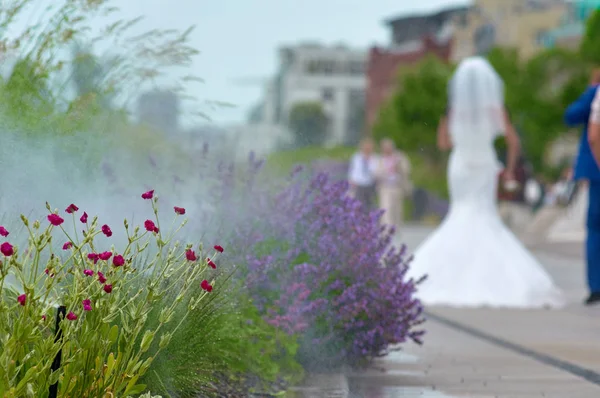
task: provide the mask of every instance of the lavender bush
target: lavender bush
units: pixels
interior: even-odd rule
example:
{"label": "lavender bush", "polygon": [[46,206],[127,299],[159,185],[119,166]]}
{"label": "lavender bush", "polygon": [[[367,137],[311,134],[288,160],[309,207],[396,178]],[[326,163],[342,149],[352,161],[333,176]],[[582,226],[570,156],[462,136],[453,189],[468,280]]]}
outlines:
{"label": "lavender bush", "polygon": [[423,331],[417,327],[423,322],[421,303],[413,297],[418,281],[406,280],[405,276],[408,265],[406,248],[395,249],[391,244],[394,231],[380,225],[381,211],[366,212],[358,201],[347,196],[347,182],[333,180],[322,172],[306,181],[299,173],[292,182],[276,195],[264,197],[255,194],[251,203],[254,222],[238,224],[236,241],[245,242],[234,246],[253,247],[244,258],[247,267],[245,278],[255,303],[270,323],[290,333],[301,335],[299,358],[307,368],[348,365],[359,366],[368,363],[372,358],[386,354],[394,345],[410,340],[420,343]]}

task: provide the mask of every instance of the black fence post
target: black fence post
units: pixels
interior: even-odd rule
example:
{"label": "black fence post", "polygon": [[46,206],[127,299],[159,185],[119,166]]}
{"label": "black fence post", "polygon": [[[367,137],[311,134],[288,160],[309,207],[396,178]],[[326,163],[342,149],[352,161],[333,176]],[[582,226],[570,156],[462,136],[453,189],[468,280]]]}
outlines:
{"label": "black fence post", "polygon": [[[56,321],[55,326],[55,342],[59,342],[62,337],[62,331],[60,325],[61,320],[65,318],[66,314],[66,306],[59,306],[57,309]],[[62,355],[62,350],[63,349],[59,350],[54,359],[51,368],[51,372],[55,372],[60,368]],[[58,381],[49,387],[49,393],[48,398],[57,398],[58,386]]]}

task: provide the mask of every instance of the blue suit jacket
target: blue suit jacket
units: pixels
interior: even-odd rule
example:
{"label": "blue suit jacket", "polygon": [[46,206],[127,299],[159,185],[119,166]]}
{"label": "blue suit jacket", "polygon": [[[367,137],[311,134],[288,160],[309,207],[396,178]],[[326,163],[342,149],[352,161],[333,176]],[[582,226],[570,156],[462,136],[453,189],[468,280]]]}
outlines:
{"label": "blue suit jacket", "polygon": [[580,125],[584,126],[580,141],[579,148],[575,164],[574,173],[574,178],[600,181],[600,169],[593,156],[588,141],[588,124],[592,102],[595,96],[598,86],[591,86],[574,102],[566,109],[564,117],[566,124],[573,127]]}

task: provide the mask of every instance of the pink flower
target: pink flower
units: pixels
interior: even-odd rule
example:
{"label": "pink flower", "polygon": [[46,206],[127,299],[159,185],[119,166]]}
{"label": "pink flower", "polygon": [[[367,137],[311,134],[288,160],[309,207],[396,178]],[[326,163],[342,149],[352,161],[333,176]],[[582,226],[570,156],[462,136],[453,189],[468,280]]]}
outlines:
{"label": "pink flower", "polygon": [[14,253],[14,248],[10,243],[6,242],[5,242],[0,245],[0,251],[4,256],[9,257],[13,255]]}
{"label": "pink flower", "polygon": [[45,321],[47,320],[47,316],[46,315],[42,315],[42,320]]}
{"label": "pink flower", "polygon": [[144,223],[145,229],[150,232],[158,233],[160,231],[152,220],[146,220]]}
{"label": "pink flower", "polygon": [[88,259],[94,262],[95,265],[98,262],[99,256],[97,253],[89,253],[87,256]]}
{"label": "pink flower", "polygon": [[106,261],[109,260],[112,255],[112,252],[108,251],[104,251],[106,252],[103,252],[98,255],[100,260]]}
{"label": "pink flower", "polygon": [[112,232],[109,226],[105,224],[106,225],[103,225],[101,229],[104,234],[108,237],[111,237],[113,233]]}
{"label": "pink flower", "polygon": [[142,194],[141,197],[146,200],[152,199],[154,194],[154,190],[150,190]]}
{"label": "pink flower", "polygon": [[73,245],[73,243],[69,241],[69,242],[64,243],[62,248],[63,250],[67,250],[71,248]]}
{"label": "pink flower", "polygon": [[88,219],[88,215],[85,211],[82,216],[80,218],[80,222],[85,224],[86,222],[87,224]]}
{"label": "pink flower", "polygon": [[103,288],[103,290],[106,292],[104,293],[110,294],[112,291],[112,285],[108,284],[105,284]]}
{"label": "pink flower", "polygon": [[92,276],[94,275],[94,271],[90,269],[86,269],[83,271],[84,275],[88,276]]}
{"label": "pink flower", "polygon": [[113,266],[118,267],[122,266],[125,264],[125,260],[123,256],[121,255],[115,255],[112,262],[113,264]]}
{"label": "pink flower", "polygon": [[6,237],[10,234],[9,233],[4,226],[0,226],[0,236]]}
{"label": "pink flower", "polygon": [[217,251],[221,253],[223,253],[224,250],[222,246],[218,245],[216,245],[215,244],[214,249]]}
{"label": "pink flower", "polygon": [[66,317],[67,320],[72,321],[76,320],[78,318],[77,315],[72,312],[69,312]]}
{"label": "pink flower", "polygon": [[99,282],[103,284],[107,281],[107,280],[103,273],[99,271],[97,273]]}
{"label": "pink flower", "polygon": [[19,295],[17,298],[18,303],[22,306],[25,306],[27,297],[26,298],[26,294],[21,294],[23,295]]}
{"label": "pink flower", "polygon": [[60,226],[64,221],[64,219],[57,214],[53,213],[49,215],[48,214],[47,218],[50,223],[54,226]]}
{"label": "pink flower", "polygon": [[175,206],[174,209],[175,213],[179,215],[184,215],[186,212],[185,208]]}
{"label": "pink flower", "polygon": [[202,289],[208,292],[211,292],[213,288],[209,283],[207,280],[203,280],[200,285]]}
{"label": "pink flower", "polygon": [[82,301],[82,303],[84,311],[90,311],[92,310],[91,301],[92,300],[86,299]]}
{"label": "pink flower", "polygon": [[187,249],[185,253],[187,261],[196,261],[197,259],[197,257],[194,251],[190,249]]}
{"label": "pink flower", "polygon": [[69,214],[72,214],[78,211],[79,209],[75,204],[71,204],[66,208],[65,212]]}
{"label": "pink flower", "polygon": [[207,263],[211,268],[216,269],[216,264],[209,258],[207,258]]}

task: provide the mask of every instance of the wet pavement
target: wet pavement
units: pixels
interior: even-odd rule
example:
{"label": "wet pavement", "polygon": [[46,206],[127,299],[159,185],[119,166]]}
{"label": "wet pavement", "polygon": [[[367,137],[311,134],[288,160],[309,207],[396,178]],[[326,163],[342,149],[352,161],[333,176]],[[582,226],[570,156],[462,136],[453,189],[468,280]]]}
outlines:
{"label": "wet pavement", "polygon": [[[426,324],[427,333],[424,346],[408,345],[402,347],[403,351],[394,353],[378,361],[375,369],[348,375],[348,398],[380,398],[423,397],[427,398],[490,397],[516,398],[535,397],[570,398],[600,398],[600,307],[584,308],[579,302],[585,296],[583,262],[574,245],[566,244],[567,250],[561,250],[561,245],[541,245],[531,248],[564,291],[570,304],[562,310],[461,309],[435,307],[427,308],[430,318]],[[412,250],[431,232],[431,228],[411,226],[405,229],[402,239]]]}

